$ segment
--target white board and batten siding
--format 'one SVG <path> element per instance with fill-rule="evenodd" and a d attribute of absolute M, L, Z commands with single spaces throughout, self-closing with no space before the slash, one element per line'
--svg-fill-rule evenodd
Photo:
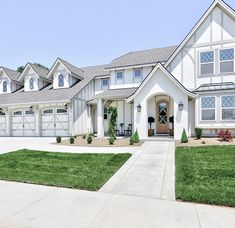
<path fill-rule="evenodd" d="M 73 99 L 73 118 L 72 131 L 74 135 L 82 134 L 91 132 L 92 130 L 92 123 L 88 107 L 87 106 L 87 102 L 93 98 L 94 96 L 95 89 L 94 88 L 94 81 L 92 81 L 86 85 Z"/>
<path fill-rule="evenodd" d="M 206 76 L 200 76 L 200 63 L 199 65 L 200 52 L 205 51 L 215 50 L 215 61 L 218 61 L 219 56 L 218 55 L 219 50 L 225 48 L 235 48 L 235 29 L 234 31 L 235 22 L 233 19 L 218 7 L 215 8 L 198 29 L 192 36 L 186 44 L 170 63 L 167 67 L 170 72 L 188 89 L 194 90 L 203 84 L 212 83 L 235 82 L 235 74 L 226 74 L 222 75 L 215 72 L 215 74 Z"/>

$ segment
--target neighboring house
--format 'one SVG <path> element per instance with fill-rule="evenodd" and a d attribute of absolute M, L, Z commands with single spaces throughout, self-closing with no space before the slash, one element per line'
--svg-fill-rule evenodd
<path fill-rule="evenodd" d="M 193 135 L 195 126 L 203 128 L 204 135 L 215 136 L 219 129 L 228 129 L 235 130 L 235 72 L 234 59 L 235 37 L 235 12 L 227 4 L 220 0 L 216 0 L 212 4 L 179 46 L 161 48 L 132 52 L 113 60 L 110 64 L 97 66 L 78 68 L 59 58 L 55 62 L 50 71 L 29 63 L 22 74 L 5 68 L 0 68 L 0 136 L 66 136 L 96 132 L 98 137 L 103 137 L 108 130 L 108 122 L 109 116 L 106 109 L 110 106 L 117 106 L 118 116 L 117 130 L 122 131 L 127 129 L 138 130 L 141 139 L 148 138 L 148 117 L 154 117 L 156 121 L 152 126 L 156 135 L 174 135 L 175 140 L 180 138 L 184 128 L 189 136 Z"/>

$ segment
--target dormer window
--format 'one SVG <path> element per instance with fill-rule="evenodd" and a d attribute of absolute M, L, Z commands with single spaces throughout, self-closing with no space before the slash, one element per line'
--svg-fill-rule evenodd
<path fill-rule="evenodd" d="M 58 77 L 58 87 L 64 87 L 64 75 L 62 74 L 61 73 Z"/>
<path fill-rule="evenodd" d="M 7 82 L 5 81 L 3 81 L 3 92 L 6 93 L 7 91 Z"/>
<path fill-rule="evenodd" d="M 35 79 L 31 78 L 29 80 L 29 86 L 30 90 L 34 90 L 34 80 Z"/>

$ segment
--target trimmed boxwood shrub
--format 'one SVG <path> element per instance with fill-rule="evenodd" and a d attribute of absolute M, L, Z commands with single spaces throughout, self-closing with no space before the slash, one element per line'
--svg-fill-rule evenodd
<path fill-rule="evenodd" d="M 202 130 L 203 132 L 202 128 L 195 128 L 195 134 L 197 139 L 201 139 L 202 135 Z"/>
<path fill-rule="evenodd" d="M 133 136 L 134 142 L 135 143 L 139 143 L 140 140 L 139 137 L 138 131 L 136 130 Z"/>
<path fill-rule="evenodd" d="M 188 141 L 188 137 L 184 128 L 182 134 L 181 139 L 181 143 L 187 143 Z"/>
<path fill-rule="evenodd" d="M 92 143 L 92 136 L 90 135 L 88 135 L 87 139 L 87 143 L 90 144 Z"/>
<path fill-rule="evenodd" d="M 70 137 L 70 144 L 74 144 L 75 138 L 74 137 Z"/>
<path fill-rule="evenodd" d="M 56 139 L 57 143 L 61 143 L 62 139 L 61 136 L 57 136 Z"/>
<path fill-rule="evenodd" d="M 113 145 L 115 140 L 114 137 L 110 137 L 109 140 L 109 145 Z"/>

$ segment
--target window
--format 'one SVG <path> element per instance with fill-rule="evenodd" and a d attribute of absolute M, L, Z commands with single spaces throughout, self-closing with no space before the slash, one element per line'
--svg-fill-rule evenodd
<path fill-rule="evenodd" d="M 58 87 L 64 87 L 64 75 L 60 74 L 58 77 Z"/>
<path fill-rule="evenodd" d="M 102 79 L 102 90 L 107 89 L 108 89 L 109 85 L 109 79 Z"/>
<path fill-rule="evenodd" d="M 108 108 L 106 107 L 104 107 L 104 120 L 107 120 L 108 118 Z"/>
<path fill-rule="evenodd" d="M 25 115 L 34 115 L 34 111 L 32 110 L 27 110 L 26 112 L 25 110 Z"/>
<path fill-rule="evenodd" d="M 49 110 L 45 110 L 44 109 L 43 114 L 53 114 L 53 109 L 47 109 Z"/>
<path fill-rule="evenodd" d="M 21 116 L 22 115 L 22 111 L 16 111 L 12 113 L 14 114 L 12 115 L 17 116 Z"/>
<path fill-rule="evenodd" d="M 201 52 L 200 55 L 200 75 L 210 75 L 214 74 L 214 51 L 210 51 L 208 52 Z"/>
<path fill-rule="evenodd" d="M 2 110 L 0 110 L 0 116 L 5 116 L 5 112 Z"/>
<path fill-rule="evenodd" d="M 207 120 L 211 121 L 215 120 L 215 97 L 202 97 L 201 100 L 201 120 Z"/>
<path fill-rule="evenodd" d="M 235 96 L 222 96 L 221 99 L 222 116 L 222 120 L 235 120 Z"/>
<path fill-rule="evenodd" d="M 62 114 L 67 113 L 67 110 L 65 109 L 57 109 L 56 113 L 57 111 L 57 114 Z"/>
<path fill-rule="evenodd" d="M 141 82 L 142 80 L 143 73 L 142 69 L 134 69 L 134 82 Z"/>
<path fill-rule="evenodd" d="M 3 92 L 7 92 L 7 82 L 5 81 L 3 81 Z"/>
<path fill-rule="evenodd" d="M 29 84 L 30 90 L 34 90 L 34 79 L 32 78 L 29 79 Z"/>
<path fill-rule="evenodd" d="M 234 72 L 234 50 L 233 48 L 231 49 L 226 49 L 220 50 L 220 73 L 230 73 Z"/>
<path fill-rule="evenodd" d="M 116 74 L 116 81 L 118 84 L 123 83 L 123 76 L 124 72 L 122 71 L 117 71 Z"/>

